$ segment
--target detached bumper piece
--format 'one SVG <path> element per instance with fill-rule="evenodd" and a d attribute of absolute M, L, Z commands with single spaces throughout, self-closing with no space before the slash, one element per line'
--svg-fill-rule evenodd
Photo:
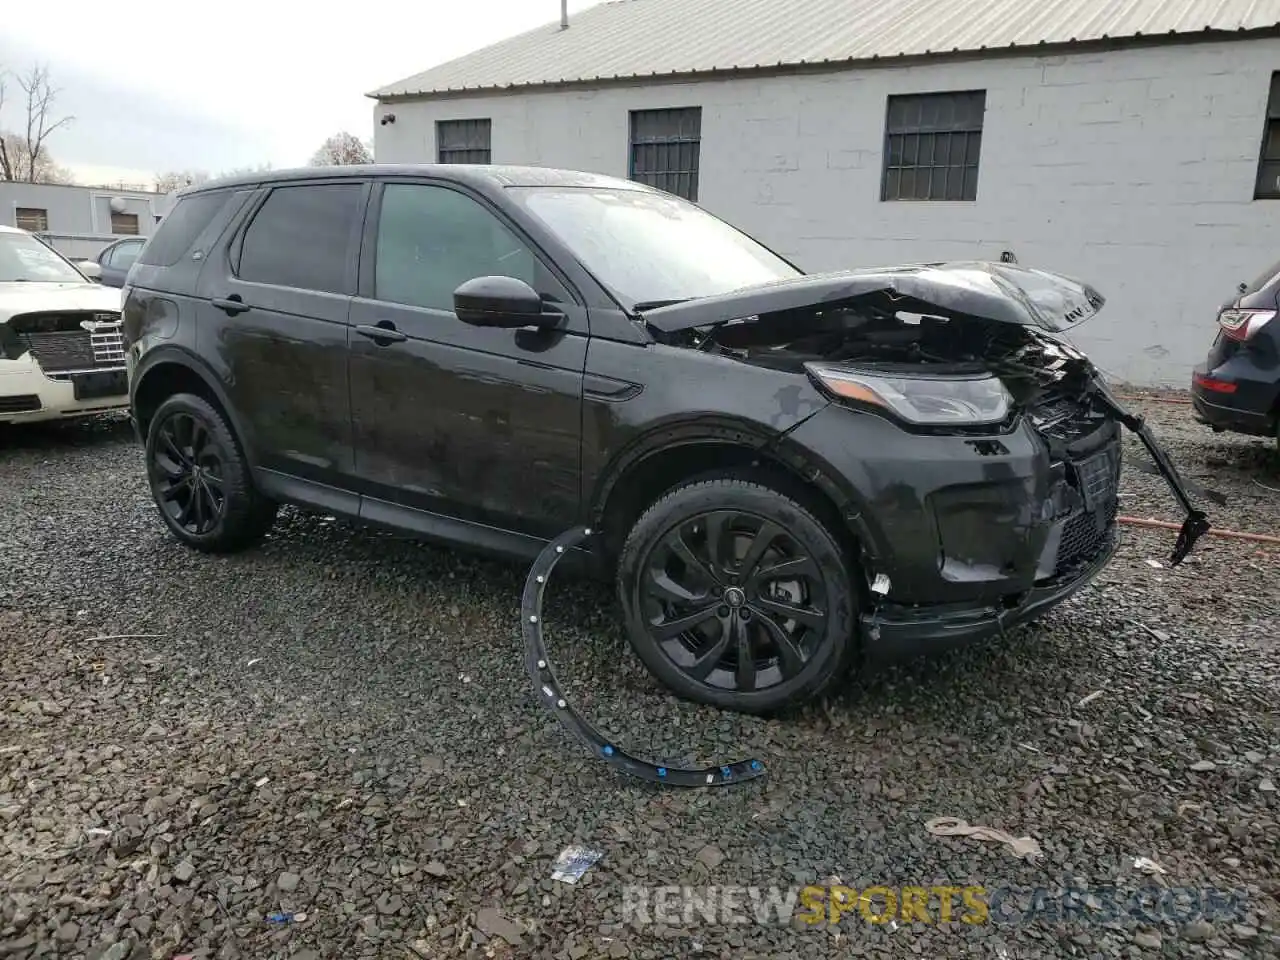
<path fill-rule="evenodd" d="M 765 775 L 764 763 L 754 758 L 721 766 L 696 769 L 660 766 L 632 755 L 600 734 L 568 702 L 548 658 L 542 634 L 542 602 L 550 573 L 567 550 L 585 541 L 593 532 L 588 528 L 574 528 L 549 543 L 536 558 L 525 584 L 521 607 L 522 630 L 526 648 L 526 670 L 534 682 L 538 699 L 557 720 L 598 757 L 625 774 L 654 783 L 688 787 L 725 786 Z"/>
<path fill-rule="evenodd" d="M 1171 566 L 1178 566 L 1192 550 L 1195 544 L 1211 527 L 1207 514 L 1193 505 L 1187 487 L 1167 453 L 1158 444 L 1143 418 L 1126 410 L 1111 393 L 1109 389 L 1099 381 L 1099 395 L 1108 408 L 1125 427 L 1138 436 L 1152 459 L 1156 472 L 1163 477 L 1186 515 L 1175 543 L 1170 560 Z"/>

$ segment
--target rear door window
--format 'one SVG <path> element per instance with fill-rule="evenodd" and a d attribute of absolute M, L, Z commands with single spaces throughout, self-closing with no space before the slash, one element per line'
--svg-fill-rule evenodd
<path fill-rule="evenodd" d="M 360 216 L 364 190 L 363 183 L 293 185 L 275 188 L 254 217 L 244 235 L 240 251 L 237 274 L 241 280 L 329 293 L 353 293 L 354 271 L 350 269 L 356 225 Z"/>

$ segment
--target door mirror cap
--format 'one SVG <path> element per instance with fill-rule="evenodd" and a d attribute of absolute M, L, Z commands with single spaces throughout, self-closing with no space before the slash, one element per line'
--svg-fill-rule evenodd
<path fill-rule="evenodd" d="M 97 262 L 86 260 L 75 262 L 75 265 L 84 276 L 91 281 L 100 281 L 102 272 L 101 267 Z"/>
<path fill-rule="evenodd" d="M 469 280 L 457 287 L 454 294 L 454 310 L 460 320 L 471 325 L 512 329 L 534 326 L 551 326 L 559 322 L 561 316 L 544 310 L 542 299 L 530 285 L 521 280 L 506 276 L 484 276 Z"/>

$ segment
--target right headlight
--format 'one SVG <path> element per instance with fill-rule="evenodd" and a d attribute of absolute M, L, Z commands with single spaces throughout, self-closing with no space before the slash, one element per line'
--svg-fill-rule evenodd
<path fill-rule="evenodd" d="M 910 423 L 922 426 L 976 426 L 1000 423 L 1009 415 L 1012 399 L 1000 379 L 988 374 L 957 376 L 871 373 L 839 364 L 815 362 L 804 365 L 809 374 L 820 387 L 835 397 L 881 407 Z"/>

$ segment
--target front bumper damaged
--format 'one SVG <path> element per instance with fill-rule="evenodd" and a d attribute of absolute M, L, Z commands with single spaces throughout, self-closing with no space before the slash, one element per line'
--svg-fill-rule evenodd
<path fill-rule="evenodd" d="M 1110 562 L 1119 543 L 1113 528 L 1107 546 L 1089 564 L 1069 578 L 1044 584 L 1009 602 L 982 605 L 960 604 L 921 607 L 881 604 L 861 618 L 866 653 L 869 660 L 895 660 L 984 639 L 1037 619 L 1073 595 L 1095 578 Z"/>

